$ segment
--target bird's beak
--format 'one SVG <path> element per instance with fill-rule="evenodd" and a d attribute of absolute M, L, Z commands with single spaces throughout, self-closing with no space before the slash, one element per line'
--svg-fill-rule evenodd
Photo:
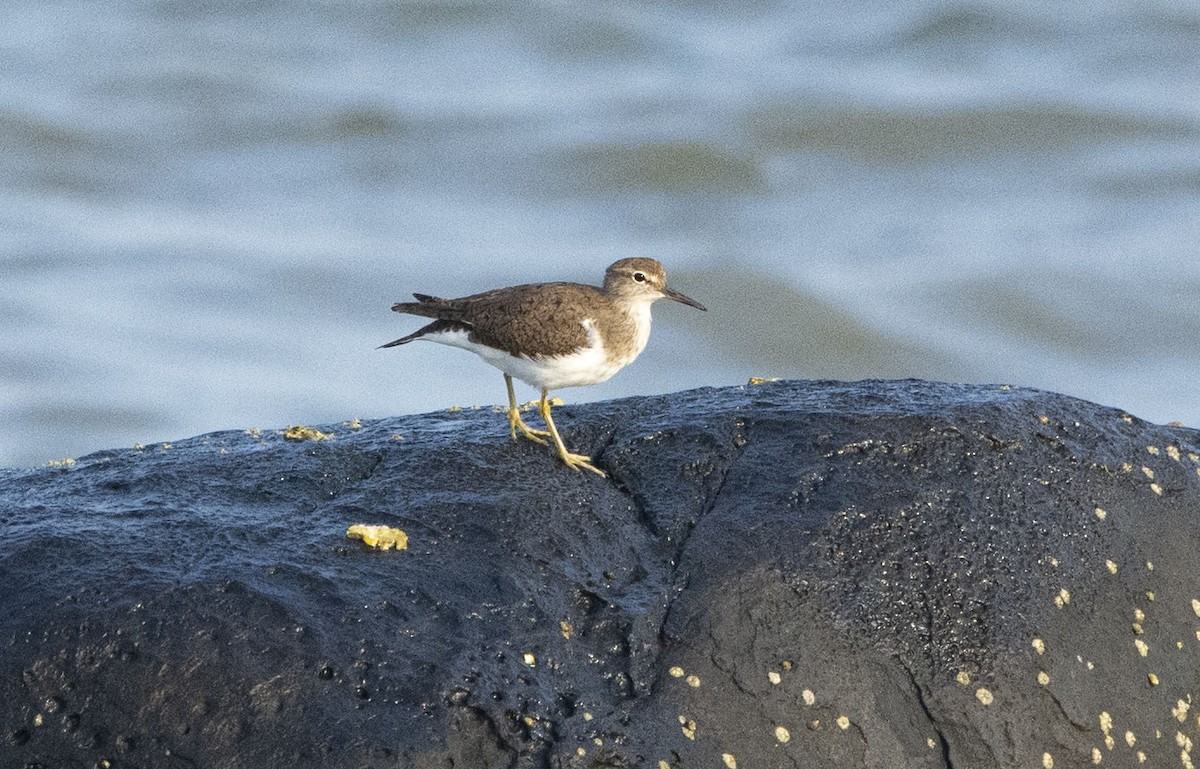
<path fill-rule="evenodd" d="M 663 296 L 686 305 L 688 305 L 703 311 L 707 311 L 705 307 L 697 301 L 686 296 L 685 295 L 665 286 L 662 290 Z"/>

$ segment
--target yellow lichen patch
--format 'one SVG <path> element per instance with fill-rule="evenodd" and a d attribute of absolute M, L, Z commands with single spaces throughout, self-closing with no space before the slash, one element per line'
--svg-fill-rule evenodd
<path fill-rule="evenodd" d="M 779 673 L 775 671 L 768 671 L 768 679 L 772 685 L 778 685 L 781 681 L 781 677 Z"/>
<path fill-rule="evenodd" d="M 1102 753 L 1099 748 L 1093 748 L 1092 753 L 1092 764 L 1101 764 L 1103 757 Z"/>
<path fill-rule="evenodd" d="M 722 760 L 725 766 L 729 769 L 736 769 L 737 765 L 736 759 L 734 755 L 730 753 L 722 753 Z"/>
<path fill-rule="evenodd" d="M 586 756 L 586 749 L 582 747 L 578 747 L 576 751 L 577 755 L 581 757 Z"/>
<path fill-rule="evenodd" d="M 463 407 L 458 405 L 454 405 L 447 407 L 446 411 L 450 413 L 457 413 L 463 411 Z"/>
<path fill-rule="evenodd" d="M 1106 567 L 1110 573 L 1115 575 L 1118 571 L 1118 565 L 1110 559 L 1105 560 Z"/>
<path fill-rule="evenodd" d="M 1150 468 L 1146 466 L 1142 466 L 1141 470 L 1145 476 L 1149 479 L 1153 480 L 1155 477 L 1154 471 Z"/>
<path fill-rule="evenodd" d="M 851 723 L 850 719 L 844 715 L 840 715 L 836 720 L 837 725 L 840 729 L 844 730 L 848 729 Z"/>
<path fill-rule="evenodd" d="M 956 676 L 956 681 L 960 684 L 965 686 L 970 684 L 971 678 L 968 672 L 964 671 L 960 671 Z"/>
<path fill-rule="evenodd" d="M 1131 625 L 1134 635 L 1142 635 L 1144 632 L 1143 626 L 1139 623 L 1136 622 Z"/>
<path fill-rule="evenodd" d="M 1131 463 L 1125 462 L 1127 463 L 1123 463 L 1120 467 L 1121 471 L 1127 473 L 1131 473 L 1134 469 Z"/>
<path fill-rule="evenodd" d="M 1177 745 L 1187 751 L 1190 752 L 1192 748 L 1192 740 L 1181 732 L 1177 731 L 1175 737 Z"/>
<path fill-rule="evenodd" d="M 311 427 L 300 425 L 286 427 L 283 435 L 286 440 L 297 441 L 311 440 L 315 441 L 334 439 L 334 433 L 326 433 Z"/>
<path fill-rule="evenodd" d="M 658 769 L 671 769 L 671 768 L 667 761 L 661 759 L 658 763 Z"/>
<path fill-rule="evenodd" d="M 1035 637 L 1032 641 L 1032 645 L 1038 655 L 1043 655 L 1045 652 L 1045 645 L 1043 640 L 1039 638 Z"/>
<path fill-rule="evenodd" d="M 1048 416 L 1044 415 L 1038 415 L 1038 422 L 1044 425 L 1049 424 L 1050 420 Z"/>
<path fill-rule="evenodd" d="M 701 684 L 701 681 L 699 677 L 693 674 L 686 677 L 686 683 L 693 688 L 699 688 Z"/>
<path fill-rule="evenodd" d="M 64 459 L 51 460 L 47 463 L 49 467 L 67 467 L 74 466 L 77 461 L 73 458 L 62 458 Z"/>
<path fill-rule="evenodd" d="M 1155 567 L 1152 561 L 1146 561 L 1145 566 L 1148 571 L 1153 571 Z"/>
<path fill-rule="evenodd" d="M 790 740 L 790 731 L 781 725 L 780 726 L 776 726 L 774 731 L 775 737 L 780 743 L 788 743 Z"/>
<path fill-rule="evenodd" d="M 1050 678 L 1048 674 L 1044 671 L 1039 671 L 1037 675 L 1037 679 L 1038 683 L 1044 686 L 1049 684 Z"/>
<path fill-rule="evenodd" d="M 1137 740 L 1136 736 L 1131 730 L 1127 730 L 1124 735 L 1125 743 L 1131 748 L 1136 744 Z"/>
<path fill-rule="evenodd" d="M 1151 483 L 1150 488 L 1155 494 L 1161 496 L 1163 493 L 1161 486 L 1157 483 Z"/>
<path fill-rule="evenodd" d="M 766 383 L 780 381 L 780 377 L 767 377 L 751 376 L 748 381 L 748 385 L 758 385 Z"/>
<path fill-rule="evenodd" d="M 790 660 L 783 660 L 781 663 L 781 667 L 785 670 L 789 670 L 789 671 L 793 669 L 794 663 Z"/>
<path fill-rule="evenodd" d="M 1139 763 L 1145 763 L 1147 759 L 1146 754 L 1142 751 L 1137 751 L 1137 755 Z"/>
<path fill-rule="evenodd" d="M 525 665 L 531 667 L 535 667 L 537 663 L 536 656 L 530 652 L 526 652 L 522 654 L 522 659 Z"/>
<path fill-rule="evenodd" d="M 975 694 L 980 703 L 986 706 L 990 705 L 994 701 L 994 697 L 990 690 L 982 687 L 976 690 Z"/>
<path fill-rule="evenodd" d="M 1152 686 L 1159 686 L 1159 679 L 1155 673 L 1149 673 L 1147 677 L 1148 683 Z"/>
<path fill-rule="evenodd" d="M 1042 766 L 1046 769 L 1053 769 L 1054 765 L 1054 761 L 1052 755 L 1048 752 L 1044 752 L 1042 759 Z"/>
<path fill-rule="evenodd" d="M 680 678 L 684 677 L 685 673 L 684 669 L 679 666 L 674 666 L 669 669 L 669 675 L 676 678 Z"/>
<path fill-rule="evenodd" d="M 1145 595 L 1148 601 L 1153 602 L 1155 599 L 1155 593 L 1152 591 L 1147 591 Z"/>
<path fill-rule="evenodd" d="M 927 746 L 931 749 L 936 749 L 937 744 L 933 738 L 927 738 Z"/>
<path fill-rule="evenodd" d="M 1180 449 L 1172 445 L 1167 447 L 1167 453 L 1170 458 L 1176 461 L 1180 461 L 1181 457 Z"/>
<path fill-rule="evenodd" d="M 569 639 L 573 636 L 574 628 L 572 624 L 565 620 L 560 620 L 560 632 L 565 639 Z"/>
<path fill-rule="evenodd" d="M 815 703 L 815 695 L 813 691 L 809 689 L 804 689 L 802 692 L 802 699 L 806 705 L 811 706 Z"/>
<path fill-rule="evenodd" d="M 1105 736 L 1105 744 L 1110 751 L 1115 744 L 1111 734 L 1113 723 L 1111 715 L 1106 711 L 1102 711 L 1099 715 L 1099 724 L 1102 732 Z"/>
<path fill-rule="evenodd" d="M 362 424 L 360 418 L 354 418 L 345 422 L 340 423 L 351 430 L 356 431 L 362 428 Z"/>
<path fill-rule="evenodd" d="M 1099 520 L 1104 521 L 1107 515 L 1107 511 L 1102 508 L 1097 506 L 1094 510 L 1094 513 Z"/>
<path fill-rule="evenodd" d="M 1134 608 L 1134 618 L 1135 622 L 1140 623 L 1144 622 L 1145 618 L 1144 612 L 1139 608 Z"/>
<path fill-rule="evenodd" d="M 347 529 L 347 537 L 361 539 L 366 546 L 383 550 L 389 550 L 393 548 L 400 550 L 407 550 L 408 537 L 405 532 L 397 528 L 379 525 L 354 524 Z"/>
<path fill-rule="evenodd" d="M 1134 644 L 1137 649 L 1140 656 L 1145 657 L 1148 655 L 1148 645 L 1140 638 L 1134 639 Z"/>
<path fill-rule="evenodd" d="M 1200 600 L 1193 598 L 1191 601 L 1191 606 L 1195 614 L 1200 618 Z"/>
<path fill-rule="evenodd" d="M 1182 750 L 1180 756 L 1181 763 L 1184 769 L 1194 769 L 1194 765 L 1191 759 L 1189 750 Z"/>
<path fill-rule="evenodd" d="M 679 717 L 681 725 L 681 730 L 684 736 L 690 740 L 694 741 L 696 737 L 697 726 L 695 721 L 687 718 L 681 715 Z"/>
<path fill-rule="evenodd" d="M 1151 445 L 1146 447 L 1149 454 L 1156 456 L 1160 455 L 1160 450 L 1157 446 Z"/>
<path fill-rule="evenodd" d="M 1070 592 L 1065 587 L 1060 589 L 1058 594 L 1053 601 L 1058 608 L 1062 608 L 1070 602 Z"/>

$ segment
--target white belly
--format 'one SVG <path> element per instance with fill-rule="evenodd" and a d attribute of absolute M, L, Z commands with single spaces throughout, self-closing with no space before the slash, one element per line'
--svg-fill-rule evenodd
<path fill-rule="evenodd" d="M 600 383 L 607 380 L 636 357 L 644 347 L 649 333 L 648 322 L 645 334 L 639 334 L 638 345 L 632 355 L 619 359 L 610 359 L 592 322 L 588 320 L 583 323 L 588 332 L 589 345 L 567 355 L 538 357 L 514 356 L 502 351 L 475 343 L 470 340 L 468 332 L 460 330 L 425 335 L 422 339 L 468 350 L 477 354 L 485 361 L 513 377 L 539 389 L 553 390 Z"/>

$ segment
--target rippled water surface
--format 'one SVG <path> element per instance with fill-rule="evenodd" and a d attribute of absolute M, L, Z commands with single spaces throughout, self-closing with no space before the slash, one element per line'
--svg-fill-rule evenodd
<path fill-rule="evenodd" d="M 1041 386 L 1121 407 L 1147 419 L 1200 424 L 1196 384 L 1200 350 L 1200 9 L 1190 2 L 645 3 L 417 2 L 41 2 L 12 0 L 0 15 L 0 465 L 37 464 L 106 447 L 167 440 L 216 429 L 324 422 L 503 401 L 502 376 L 466 353 L 430 344 L 375 350 L 420 324 L 387 311 L 413 291 L 455 296 L 515 282 L 599 279 L 607 263 L 632 254 L 661 258 L 675 287 L 709 305 L 707 313 L 659 302 L 654 337 L 640 360 L 604 385 L 561 393 L 569 402 L 741 382 L 751 375 L 852 378 L 909 376 Z"/>

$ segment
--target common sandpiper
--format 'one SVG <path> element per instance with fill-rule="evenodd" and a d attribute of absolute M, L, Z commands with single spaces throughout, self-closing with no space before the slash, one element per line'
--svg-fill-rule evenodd
<path fill-rule="evenodd" d="M 626 258 L 607 267 L 602 287 L 564 282 L 517 285 L 454 299 L 412 294 L 417 301 L 394 304 L 392 311 L 436 319 L 413 333 L 381 346 L 386 349 L 420 339 L 469 350 L 504 373 L 509 403 L 507 414 L 513 440 L 519 434 L 543 446 L 551 439 L 559 457 L 571 468 L 588 470 L 604 477 L 605 473 L 594 465 L 590 457 L 568 451 L 553 421 L 549 396 L 551 390 L 602 383 L 636 358 L 646 346 L 651 328 L 651 304 L 665 297 L 705 311 L 700 303 L 668 287 L 663 265 L 651 258 Z M 548 430 L 534 429 L 522 419 L 513 388 L 514 377 L 540 390 L 539 411 Z"/>

